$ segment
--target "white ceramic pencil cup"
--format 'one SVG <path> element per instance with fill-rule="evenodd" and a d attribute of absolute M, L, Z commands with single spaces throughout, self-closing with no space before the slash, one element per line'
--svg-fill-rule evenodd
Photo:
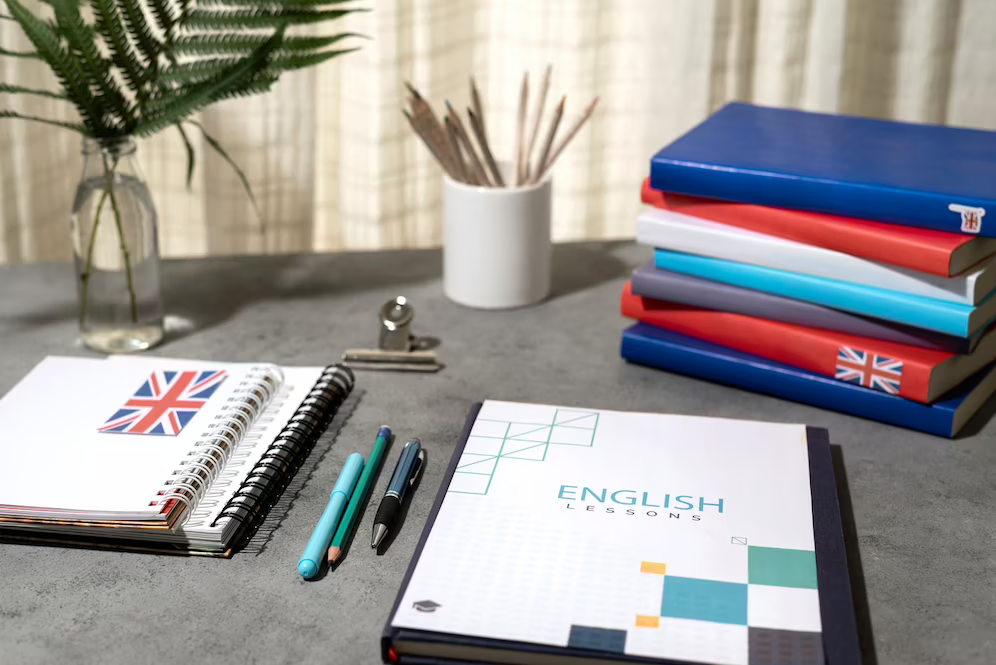
<path fill-rule="evenodd" d="M 454 302 L 474 308 L 489 309 L 515 308 L 537 303 L 549 295 L 551 277 L 551 219 L 552 185 L 549 177 L 536 185 L 508 188 L 493 188 L 468 185 L 444 177 L 444 209 L 443 286 L 445 295 Z"/>

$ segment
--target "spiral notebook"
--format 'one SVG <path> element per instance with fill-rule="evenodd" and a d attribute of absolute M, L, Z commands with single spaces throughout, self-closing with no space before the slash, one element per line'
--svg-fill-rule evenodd
<path fill-rule="evenodd" d="M 273 364 L 225 363 L 144 357 L 115 357 L 109 360 L 52 356 L 44 359 L 0 400 L 0 456 L 0 537 L 11 540 L 43 541 L 228 556 L 254 533 L 353 389 L 353 374 L 345 367 L 281 367 Z"/>

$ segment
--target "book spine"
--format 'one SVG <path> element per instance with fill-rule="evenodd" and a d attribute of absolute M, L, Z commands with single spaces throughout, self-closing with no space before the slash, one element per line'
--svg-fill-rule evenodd
<path fill-rule="evenodd" d="M 950 354 L 901 345 L 726 312 L 719 312 L 647 299 L 634 295 L 628 283 L 622 295 L 622 315 L 630 319 L 840 380 L 854 383 L 923 403 L 927 403 L 932 370 L 938 365 L 951 358 Z"/>
<path fill-rule="evenodd" d="M 651 210 L 639 216 L 637 232 L 637 242 L 652 247 L 734 261 L 785 271 L 859 284 L 885 290 L 969 305 L 976 304 L 987 294 L 978 289 L 981 270 L 956 277 L 938 277 L 864 259 L 844 253 L 755 232 L 666 210 Z"/>
<path fill-rule="evenodd" d="M 355 378 L 351 370 L 340 364 L 327 367 L 294 414 L 273 441 L 211 524 L 215 527 L 220 520 L 230 519 L 240 523 L 241 533 L 240 542 L 248 541 L 267 513 L 280 496 L 353 389 Z"/>
<path fill-rule="evenodd" d="M 996 202 L 984 199 L 952 197 L 925 191 L 905 190 L 837 180 L 798 177 L 784 174 L 728 168 L 718 169 L 715 165 L 672 160 L 659 155 L 651 160 L 650 183 L 652 188 L 689 195 L 781 208 L 785 208 L 975 236 L 996 237 L 996 222 L 985 220 L 985 212 L 974 221 L 963 216 L 962 210 L 996 211 Z"/>
<path fill-rule="evenodd" d="M 877 289 L 865 286 L 734 262 L 661 250 L 655 250 L 656 267 L 836 308 L 855 313 L 961 337 L 969 337 L 975 330 L 970 326 L 974 307 Z"/>
<path fill-rule="evenodd" d="M 935 408 L 851 384 L 845 383 L 776 363 L 754 362 L 714 351 L 656 337 L 651 326 L 637 324 L 624 331 L 621 349 L 621 357 L 631 362 L 670 371 L 862 417 L 946 437 L 953 437 L 954 414 L 952 410 Z"/>
<path fill-rule="evenodd" d="M 633 272 L 631 284 L 634 294 L 654 299 L 688 304 L 702 308 L 733 312 L 745 315 L 883 340 L 951 353 L 966 354 L 973 350 L 981 335 L 977 335 L 970 339 L 952 336 L 852 314 L 836 309 L 670 271 L 655 269 L 652 261 Z"/>
<path fill-rule="evenodd" d="M 944 277 L 952 276 L 952 258 L 954 250 L 971 241 L 971 237 L 954 234 L 943 234 L 885 224 L 793 210 L 707 199 L 663 192 L 650 187 L 650 180 L 645 178 L 641 192 L 641 201 L 656 208 L 672 211 L 849 254 L 867 259 Z"/>
<path fill-rule="evenodd" d="M 215 490 L 226 485 L 226 470 L 239 463 L 253 445 L 252 434 L 261 414 L 274 398 L 283 380 L 282 374 L 276 365 L 261 365 L 252 368 L 239 383 L 213 421 L 209 422 L 198 439 L 159 492 L 155 503 L 166 506 L 176 503 L 184 504 L 185 509 L 182 518 L 184 525 L 197 525 L 203 511 L 213 504 Z"/>

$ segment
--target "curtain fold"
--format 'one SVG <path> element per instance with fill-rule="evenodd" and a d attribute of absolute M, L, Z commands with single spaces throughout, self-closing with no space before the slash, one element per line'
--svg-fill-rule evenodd
<path fill-rule="evenodd" d="M 161 247 L 166 256 L 309 252 L 436 246 L 441 242 L 441 173 L 425 148 L 412 134 L 401 112 L 409 81 L 425 95 L 441 117 L 447 99 L 462 113 L 470 103 L 469 78 L 474 75 L 485 103 L 487 131 L 498 157 L 508 159 L 514 134 L 518 92 L 524 70 L 530 73 L 531 92 L 538 90 L 546 64 L 554 66 L 547 111 L 566 95 L 565 123 L 574 119 L 596 94 L 601 99 L 594 115 L 554 168 L 554 236 L 558 240 L 632 237 L 640 205 L 638 191 L 652 154 L 729 100 L 996 130 L 996 1 L 980 0 L 586 0 L 571 2 L 524 0 L 379 0 L 364 3 L 372 9 L 327 26 L 324 32 L 355 31 L 369 36 L 358 52 L 283 78 L 270 95 L 217 104 L 199 115 L 204 129 L 222 144 L 250 179 L 261 215 L 257 213 L 231 167 L 211 150 L 198 128 L 187 130 L 199 153 L 192 186 L 186 185 L 186 156 L 179 133 L 172 129 L 139 143 L 139 157 L 159 212 Z M 0 119 L 0 262 L 60 261 L 70 257 L 68 214 L 82 165 L 78 136 L 49 126 Z M 38 86 L 52 80 L 43 65 L 31 60 L 0 57 L 0 82 Z M 71 120 L 73 111 L 56 100 L 0 95 L 0 108 Z M 0 20 L 0 46 L 27 51 L 31 46 L 12 22 Z"/>

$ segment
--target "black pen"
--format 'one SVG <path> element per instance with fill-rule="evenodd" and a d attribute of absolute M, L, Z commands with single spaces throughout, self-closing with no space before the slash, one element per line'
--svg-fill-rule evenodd
<path fill-rule="evenodd" d="M 415 483 L 422 469 L 425 459 L 425 454 L 418 439 L 414 438 L 407 442 L 403 448 L 393 475 L 375 516 L 371 546 L 375 548 L 382 542 L 389 532 L 396 528 L 405 494 Z"/>

